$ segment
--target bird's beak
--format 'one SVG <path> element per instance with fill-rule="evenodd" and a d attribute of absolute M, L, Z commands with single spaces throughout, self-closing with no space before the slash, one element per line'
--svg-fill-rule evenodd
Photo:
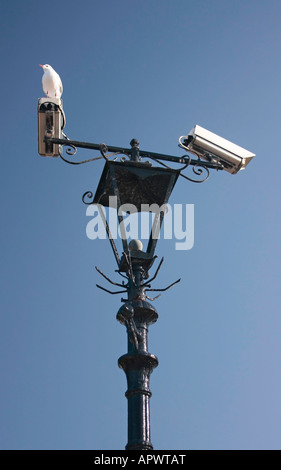
<path fill-rule="evenodd" d="M 41 64 L 38 65 L 43 68 L 44 66 Z"/>

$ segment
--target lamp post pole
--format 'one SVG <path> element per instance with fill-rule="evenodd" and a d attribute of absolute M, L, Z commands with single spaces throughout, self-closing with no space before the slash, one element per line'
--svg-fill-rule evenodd
<path fill-rule="evenodd" d="M 150 402 L 151 392 L 149 386 L 150 375 L 154 369 L 158 364 L 158 360 L 156 356 L 148 352 L 147 338 L 149 325 L 157 321 L 158 315 L 154 307 L 146 301 L 145 291 L 142 287 L 146 271 L 142 265 L 132 258 L 132 277 L 129 281 L 128 292 L 128 300 L 120 309 L 117 314 L 117 320 L 127 327 L 128 343 L 128 352 L 119 358 L 118 365 L 126 373 L 128 388 L 125 395 L 128 401 L 128 442 L 126 448 L 128 450 L 149 450 L 153 449 L 150 437 Z"/>
<path fill-rule="evenodd" d="M 158 317 L 157 311 L 147 300 L 151 300 L 146 291 L 159 289 L 150 289 L 150 283 L 156 277 L 163 260 L 160 263 L 154 277 L 147 281 L 149 277 L 149 270 L 152 266 L 156 257 L 154 253 L 158 236 L 154 232 L 158 233 L 164 216 L 163 207 L 167 202 L 178 176 L 179 172 L 170 168 L 158 168 L 140 161 L 139 141 L 132 139 L 130 143 L 131 147 L 129 155 L 129 160 L 120 162 L 107 162 L 94 198 L 92 192 L 85 193 L 83 197 L 84 202 L 88 204 L 94 203 L 110 206 L 110 197 L 113 193 L 116 198 L 117 210 L 120 228 L 123 224 L 122 207 L 134 204 L 135 211 L 142 212 L 144 202 L 158 207 L 156 201 L 160 202 L 159 212 L 155 213 L 153 227 L 148 244 L 147 251 L 143 251 L 143 243 L 138 240 L 132 240 L 128 245 L 124 226 L 122 230 L 123 255 L 120 260 L 107 223 L 104 221 L 118 267 L 118 272 L 127 279 L 127 284 L 118 284 L 111 281 L 98 270 L 109 282 L 122 287 L 127 295 L 127 299 L 121 299 L 123 303 L 117 314 L 117 320 L 127 328 L 128 344 L 128 352 L 119 358 L 118 365 L 126 374 L 128 388 L 125 395 L 128 401 L 128 440 L 126 450 L 153 450 L 150 435 L 150 376 L 152 372 L 158 365 L 158 358 L 153 354 L 149 353 L 147 336 L 149 326 L 157 321 Z M 97 286 L 111 293 L 121 293 L 108 291 L 102 287 Z M 89 196 L 91 201 L 85 202 Z M 102 217 L 103 211 L 99 210 Z"/>
<path fill-rule="evenodd" d="M 155 260 L 154 253 L 161 225 L 163 220 L 165 207 L 174 186 L 179 175 L 179 171 L 169 168 L 154 167 L 150 164 L 141 162 L 140 158 L 139 143 L 137 139 L 132 139 L 130 152 L 126 152 L 130 160 L 118 162 L 107 160 L 95 196 L 90 190 L 83 195 L 83 202 L 87 204 L 97 204 L 113 250 L 118 267 L 117 272 L 127 279 L 127 283 L 120 284 L 113 282 L 97 269 L 100 274 L 113 284 L 123 288 L 122 291 L 112 292 L 98 285 L 98 287 L 112 294 L 126 293 L 128 298 L 120 300 L 124 303 L 117 313 L 117 321 L 126 326 L 128 339 L 128 352 L 119 358 L 118 365 L 125 372 L 127 380 L 127 390 L 125 394 L 128 402 L 128 440 L 125 450 L 153 450 L 150 434 L 150 398 L 152 394 L 150 388 L 150 376 L 152 372 L 158 365 L 158 360 L 156 356 L 148 351 L 148 327 L 157 321 L 158 317 L 157 311 L 147 300 L 155 300 L 147 296 L 147 291 L 165 291 L 181 279 L 164 289 L 150 289 L 151 283 L 157 275 L 163 259 L 160 263 L 154 276 L 148 281 L 149 271 Z M 155 211 L 152 231 L 147 246 L 147 251 L 143 251 L 143 243 L 139 240 L 132 240 L 128 244 L 123 223 L 123 217 L 122 212 L 128 209 L 128 205 L 134 207 L 134 212 L 149 211 Z M 116 206 L 123 247 L 123 252 L 121 260 L 118 253 L 107 222 L 101 206 L 110 206 L 112 194 L 116 199 Z M 146 206 L 154 206 L 150 210 Z"/>

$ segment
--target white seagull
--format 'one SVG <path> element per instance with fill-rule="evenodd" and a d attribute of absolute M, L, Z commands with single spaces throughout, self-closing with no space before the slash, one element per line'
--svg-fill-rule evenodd
<path fill-rule="evenodd" d="M 49 98 L 55 98 L 60 99 L 62 94 L 63 90 L 62 82 L 60 77 L 54 69 L 48 64 L 43 65 L 39 64 L 43 69 L 44 73 L 42 77 L 42 84 L 43 90 Z"/>

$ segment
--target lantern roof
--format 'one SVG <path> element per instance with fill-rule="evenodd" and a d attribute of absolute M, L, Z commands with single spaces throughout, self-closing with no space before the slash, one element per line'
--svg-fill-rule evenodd
<path fill-rule="evenodd" d="M 117 196 L 118 209 L 122 205 L 127 204 L 131 204 L 135 206 L 138 212 L 146 210 L 154 212 L 153 208 L 148 210 L 144 205 L 149 206 L 156 203 L 159 207 L 167 203 L 180 172 L 171 168 L 154 167 L 149 163 L 127 161 L 123 162 L 107 161 L 104 168 L 95 196 L 93 202 L 95 204 L 100 204 L 106 207 L 110 206 L 109 196 Z"/>

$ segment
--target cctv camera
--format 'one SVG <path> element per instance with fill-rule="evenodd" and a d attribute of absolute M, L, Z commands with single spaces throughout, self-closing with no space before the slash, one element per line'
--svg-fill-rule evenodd
<path fill-rule="evenodd" d="M 188 136 L 180 138 L 181 146 L 197 156 L 206 160 L 216 162 L 222 165 L 223 169 L 232 174 L 235 174 L 239 171 L 245 168 L 250 161 L 255 155 L 249 151 L 205 129 L 198 125 L 194 125 L 196 126 L 189 132 Z M 182 142 L 181 139 L 185 139 Z"/>
<path fill-rule="evenodd" d="M 62 100 L 54 98 L 39 98 L 38 101 L 37 111 L 38 121 L 38 151 L 39 155 L 47 157 L 56 157 L 60 155 L 59 145 L 46 142 L 45 138 L 62 138 L 62 130 L 65 124 L 65 117 L 64 112 L 62 106 Z"/>

